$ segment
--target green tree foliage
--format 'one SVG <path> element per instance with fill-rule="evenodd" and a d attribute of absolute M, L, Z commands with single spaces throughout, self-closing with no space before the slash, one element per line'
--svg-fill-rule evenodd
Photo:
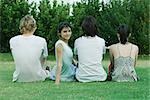
<path fill-rule="evenodd" d="M 52 2 L 49 0 L 41 0 L 39 5 L 38 5 L 33 2 L 32 4 L 28 4 L 26 0 L 1 0 L 0 7 L 1 12 L 0 16 L 1 24 L 0 34 L 1 33 L 0 44 L 1 42 L 0 52 L 8 52 L 9 50 L 9 39 L 13 36 L 20 34 L 18 28 L 20 19 L 27 14 L 32 14 L 36 20 L 37 22 L 37 27 L 38 27 L 35 33 L 36 34 L 43 37 L 47 39 L 49 51 L 50 52 L 54 51 L 54 45 L 58 38 L 57 35 L 57 27 L 60 22 L 65 21 L 69 21 L 71 24 L 73 28 L 73 33 L 70 42 L 70 44 L 73 48 L 74 40 L 77 38 L 82 35 L 81 24 L 82 21 L 85 16 L 90 15 L 94 16 L 97 20 L 98 25 L 99 29 L 99 36 L 100 36 L 106 40 L 106 45 L 108 46 L 114 43 L 118 42 L 117 36 L 116 35 L 117 31 L 116 31 L 118 26 L 123 23 L 127 24 L 131 29 L 131 34 L 130 41 L 138 45 L 140 49 L 140 53 L 143 54 L 149 54 L 149 12 L 149 0 L 111 0 L 106 4 L 102 1 L 103 2 L 99 2 L 102 0 L 80 0 L 82 1 L 72 5 L 73 9 L 73 11 L 71 15 L 70 14 L 70 9 L 71 5 L 62 3 L 60 4 L 57 3 L 57 0 L 55 0 Z"/>
<path fill-rule="evenodd" d="M 106 45 L 108 46 L 114 43 L 118 42 L 117 36 L 116 35 L 117 31 L 117 27 L 121 24 L 127 24 L 130 28 L 131 32 L 131 36 L 129 40 L 130 41 L 138 45 L 140 49 L 140 53 L 143 54 L 143 53 L 148 54 L 149 54 L 149 34 L 148 29 L 149 21 L 148 23 L 149 18 L 148 11 L 149 13 L 149 9 L 148 7 L 149 3 L 148 0 L 110 0 L 110 2 L 106 4 L 105 5 L 103 1 L 101 2 L 98 1 L 100 0 L 80 0 L 82 1 L 81 3 L 77 3 L 77 5 L 73 6 L 74 9 L 73 14 L 74 20 L 71 21 L 77 25 L 74 25 L 76 29 L 77 32 L 74 34 L 78 33 L 78 34 L 76 37 L 81 35 L 78 35 L 81 34 L 79 30 L 79 24 L 84 16 L 90 15 L 94 16 L 97 20 L 99 27 L 100 32 L 99 35 L 106 40 Z"/>
<path fill-rule="evenodd" d="M 42 0 L 40 3 L 39 8 L 40 12 L 38 14 L 37 24 L 38 24 L 37 34 L 43 37 L 45 37 L 48 43 L 48 47 L 50 52 L 54 50 L 54 45 L 57 39 L 58 39 L 57 36 L 57 29 L 58 23 L 62 22 L 63 21 L 68 20 L 69 18 L 70 5 L 69 4 L 67 5 L 62 4 L 64 3 L 58 4 L 56 0 L 52 1 L 54 2 L 52 3 L 51 4 L 49 0 Z"/>
<path fill-rule="evenodd" d="M 1 21 L 0 19 L 1 23 L 1 26 L 2 30 L 0 31 L 1 35 L 0 38 L 1 36 L 0 46 L 1 44 L 0 52 L 8 52 L 9 50 L 9 39 L 13 36 L 20 34 L 19 31 L 19 27 L 20 19 L 27 14 L 29 14 L 30 6 L 26 0 L 1 0 L 1 10 L 0 8 L 1 14 Z"/>
<path fill-rule="evenodd" d="M 132 32 L 131 30 L 132 35 L 131 38 L 132 42 L 136 43 L 140 48 L 140 53 L 144 53 L 149 54 L 149 39 L 150 41 L 149 32 L 149 17 L 150 19 L 149 14 L 149 0 L 131 0 L 130 3 L 129 8 L 130 6 L 130 21 L 129 25 L 130 25 Z"/>

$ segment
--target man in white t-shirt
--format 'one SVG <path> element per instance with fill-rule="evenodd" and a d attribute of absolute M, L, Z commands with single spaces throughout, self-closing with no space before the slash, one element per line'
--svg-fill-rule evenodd
<path fill-rule="evenodd" d="M 10 39 L 10 47 L 15 63 L 15 71 L 13 74 L 13 82 L 17 81 L 18 82 L 26 82 L 39 81 L 43 81 L 49 76 L 49 72 L 48 71 L 43 69 L 43 65 L 47 56 L 48 56 L 47 45 L 46 41 L 44 38 L 37 36 L 33 35 L 36 29 L 36 22 L 32 16 L 28 15 L 27 15 L 21 19 L 20 24 L 20 32 L 23 34 L 14 37 Z"/>
<path fill-rule="evenodd" d="M 96 21 L 94 17 L 90 16 L 88 16 L 83 20 L 82 25 L 82 29 L 84 33 L 82 37 L 79 37 L 79 38 L 75 40 L 74 50 L 74 54 L 78 56 L 78 69 L 76 71 L 76 79 L 81 82 L 85 82 L 100 81 L 105 81 L 107 76 L 107 75 L 102 65 L 102 62 L 103 54 L 105 51 L 105 40 L 97 36 L 96 33 L 98 33 L 96 25 Z"/>

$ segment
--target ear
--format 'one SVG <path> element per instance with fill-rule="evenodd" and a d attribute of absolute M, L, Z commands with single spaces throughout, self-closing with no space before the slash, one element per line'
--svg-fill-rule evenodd
<path fill-rule="evenodd" d="M 127 40 L 128 42 L 131 36 L 131 34 L 130 32 L 128 38 L 127 36 Z"/>
<path fill-rule="evenodd" d="M 117 37 L 119 37 L 119 34 L 117 32 Z"/>
<path fill-rule="evenodd" d="M 131 33 L 130 32 L 128 37 L 130 38 L 131 37 Z"/>
<path fill-rule="evenodd" d="M 120 42 L 120 37 L 118 33 L 117 32 L 117 37 Z"/>
<path fill-rule="evenodd" d="M 117 33 L 118 40 L 120 38 L 119 34 Z"/>

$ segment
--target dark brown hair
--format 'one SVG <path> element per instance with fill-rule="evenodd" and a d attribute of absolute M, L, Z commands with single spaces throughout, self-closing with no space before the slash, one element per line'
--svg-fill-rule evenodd
<path fill-rule="evenodd" d="M 60 22 L 58 26 L 57 31 L 59 33 L 61 33 L 62 29 L 66 27 L 68 27 L 72 28 L 70 24 L 68 23 L 70 22 Z"/>
<path fill-rule="evenodd" d="M 81 26 L 84 33 L 83 32 L 84 35 L 94 37 L 96 34 L 97 36 L 98 31 L 97 27 L 96 20 L 93 16 L 89 16 L 85 17 L 85 18 L 82 23 Z"/>
<path fill-rule="evenodd" d="M 120 37 L 120 40 L 121 44 L 126 44 L 127 40 L 127 39 L 129 36 L 130 31 L 127 25 L 125 24 L 123 24 L 119 26 L 117 31 Z"/>

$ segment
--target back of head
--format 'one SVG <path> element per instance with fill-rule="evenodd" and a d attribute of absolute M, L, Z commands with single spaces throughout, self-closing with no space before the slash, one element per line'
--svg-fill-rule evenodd
<path fill-rule="evenodd" d="M 36 22 L 34 18 L 32 17 L 34 16 L 28 15 L 24 16 L 20 21 L 20 23 L 19 28 L 21 33 L 24 33 L 26 31 L 32 32 L 33 31 L 36 29 Z"/>
<path fill-rule="evenodd" d="M 117 31 L 119 35 L 121 44 L 126 44 L 127 40 L 129 36 L 130 31 L 129 30 L 128 26 L 124 24 L 123 24 L 119 26 Z"/>
<path fill-rule="evenodd" d="M 85 18 L 82 23 L 81 26 L 84 33 L 84 35 L 94 37 L 98 32 L 96 21 L 96 19 L 92 16 L 89 16 L 85 17 Z"/>
<path fill-rule="evenodd" d="M 62 29 L 66 27 L 68 27 L 72 28 L 70 24 L 68 23 L 70 22 L 60 22 L 58 26 L 57 31 L 59 33 L 61 33 Z"/>

